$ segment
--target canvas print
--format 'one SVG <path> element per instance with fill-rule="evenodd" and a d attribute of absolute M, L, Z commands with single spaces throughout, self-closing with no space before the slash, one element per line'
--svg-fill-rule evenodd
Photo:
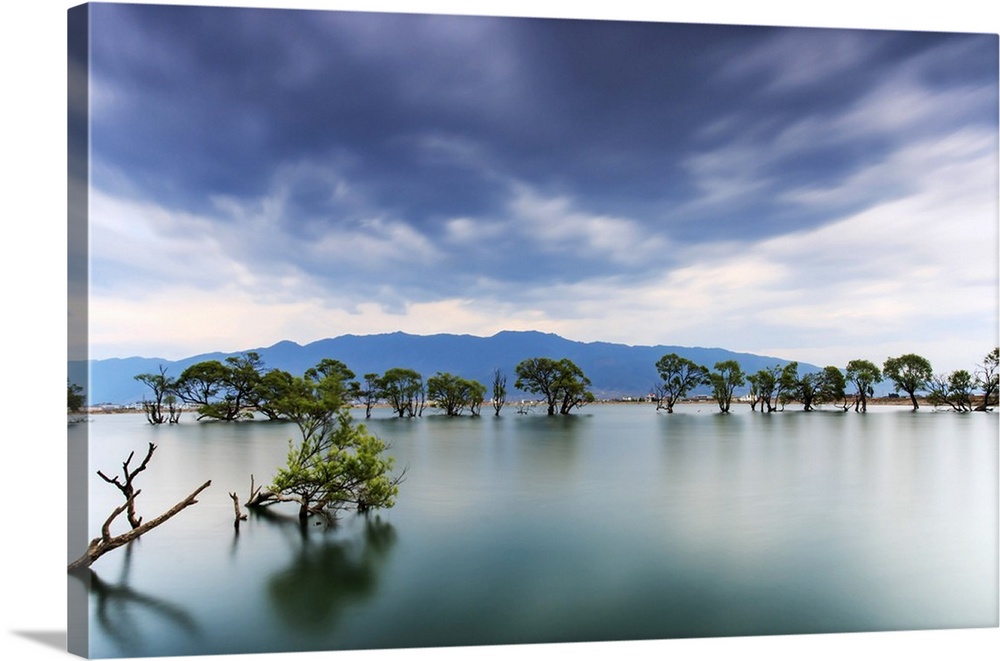
<path fill-rule="evenodd" d="M 93 3 L 69 10 L 69 523 L 67 577 L 70 652 L 96 658 L 419 648 L 998 627 L 998 37 L 988 34 L 348 11 Z"/>

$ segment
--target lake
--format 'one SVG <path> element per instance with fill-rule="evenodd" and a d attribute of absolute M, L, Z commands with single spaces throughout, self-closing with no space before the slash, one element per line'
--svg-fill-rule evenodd
<path fill-rule="evenodd" d="M 418 419 L 397 419 L 380 409 L 366 426 L 391 444 L 398 468 L 408 469 L 395 507 L 366 517 L 348 513 L 335 528 L 297 526 L 295 504 L 282 504 L 233 528 L 232 491 L 246 501 L 252 476 L 266 483 L 284 461 L 297 428 L 285 423 L 199 423 L 188 413 L 179 425 L 151 427 L 141 414 L 99 415 L 70 428 L 70 444 L 89 432 L 90 536 L 121 501 L 121 494 L 94 474 L 99 469 L 112 476 L 133 449 L 140 461 L 150 441 L 159 446 L 147 469 L 137 477 L 139 515 L 152 519 L 211 478 L 198 503 L 130 545 L 97 559 L 90 599 L 90 655 L 104 657 L 411 647 L 981 627 L 998 626 L 998 415 L 874 406 L 865 415 L 840 410 L 759 414 L 737 405 L 731 415 L 719 415 L 710 404 L 680 406 L 672 416 L 640 404 L 591 405 L 570 416 L 520 415 L 510 406 L 500 416 L 447 418 L 429 410 Z"/>

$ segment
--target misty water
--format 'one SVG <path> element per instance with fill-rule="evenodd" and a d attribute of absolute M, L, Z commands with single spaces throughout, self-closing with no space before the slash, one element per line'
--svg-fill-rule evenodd
<path fill-rule="evenodd" d="M 266 482 L 284 460 L 296 427 L 278 423 L 198 423 L 188 414 L 179 425 L 151 427 L 140 414 L 100 415 L 70 429 L 71 444 L 86 430 L 90 439 L 90 536 L 120 502 L 121 494 L 93 473 L 113 474 L 131 450 L 141 459 L 149 441 L 159 446 L 147 470 L 137 478 L 139 515 L 153 518 L 211 478 L 198 503 L 126 548 L 113 551 L 95 562 L 89 614 L 91 656 L 100 657 L 527 643 L 997 626 L 998 622 L 998 415 L 873 406 L 866 415 L 836 411 L 755 413 L 740 405 L 726 417 L 705 406 L 682 406 L 671 416 L 644 405 L 591 405 L 571 416 L 518 415 L 448 418 L 429 412 L 419 419 L 399 420 L 380 410 L 367 426 L 391 444 L 398 467 L 408 469 L 395 507 L 369 516 L 346 515 L 336 528 L 297 526 L 295 505 L 279 505 L 268 518 L 253 515 L 235 530 L 231 491 L 246 499 L 252 476 Z"/>

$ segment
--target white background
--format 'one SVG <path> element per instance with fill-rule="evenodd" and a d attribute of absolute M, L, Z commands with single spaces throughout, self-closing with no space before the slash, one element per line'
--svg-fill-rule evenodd
<path fill-rule="evenodd" d="M 0 414 L 11 433 L 1 438 L 0 492 L 5 496 L 0 516 L 3 580 L 0 595 L 3 612 L 0 645 L 6 659 L 62 659 L 66 622 L 66 484 L 65 429 L 62 410 L 65 384 L 66 127 L 66 10 L 76 2 L 15 0 L 4 4 L 0 21 L 3 76 L 0 80 L 0 143 L 3 207 L 0 266 L 3 270 L 0 328 Z M 752 3 L 705 0 L 657 9 L 646 0 L 578 1 L 561 6 L 552 0 L 359 1 L 236 2 L 216 0 L 206 4 L 331 9 L 353 9 L 733 23 L 987 32 L 998 33 L 997 10 L 981 0 L 922 3 L 844 0 L 817 8 L 811 3 L 758 0 Z M 871 659 L 901 656 L 912 659 L 1000 659 L 1000 628 L 976 630 L 559 645 L 229 656 L 194 658 L 276 661 L 330 658 L 349 660 L 506 659 L 516 653 L 519 659 L 603 659 L 620 656 L 637 658 L 669 656 L 673 659 L 755 658 L 764 655 L 772 659 Z"/>

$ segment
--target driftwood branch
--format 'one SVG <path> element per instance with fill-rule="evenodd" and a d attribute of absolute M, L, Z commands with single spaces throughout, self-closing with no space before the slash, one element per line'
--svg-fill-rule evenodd
<path fill-rule="evenodd" d="M 238 496 L 236 492 L 231 492 L 229 494 L 233 501 L 235 514 L 235 525 L 238 526 L 240 521 L 247 520 L 247 515 L 243 514 L 240 509 L 240 505 Z"/>
<path fill-rule="evenodd" d="M 125 497 L 128 511 L 127 516 L 130 526 L 134 529 L 140 527 L 143 518 L 136 516 L 135 505 L 135 499 L 140 492 L 134 490 L 134 480 L 137 475 L 145 470 L 156 448 L 153 443 L 149 443 L 147 454 L 139 466 L 133 471 L 129 472 L 129 466 L 134 456 L 134 451 L 130 453 L 128 457 L 123 463 L 123 471 L 124 483 L 119 481 L 119 477 L 110 478 L 98 469 L 97 474 L 105 481 L 117 487 Z"/>
<path fill-rule="evenodd" d="M 196 497 L 205 489 L 211 485 L 210 479 L 165 513 L 118 536 L 111 536 L 110 527 L 114 519 L 133 504 L 134 498 L 138 491 L 124 504 L 115 509 L 102 526 L 101 536 L 93 539 L 90 543 L 86 553 L 76 560 L 68 565 L 68 569 L 72 571 L 86 568 L 104 554 L 128 543 L 163 523 L 187 507 L 197 503 Z"/>
<path fill-rule="evenodd" d="M 279 502 L 299 502 L 298 499 L 285 496 L 279 493 L 264 489 L 262 485 L 255 487 L 254 477 L 251 473 L 251 479 L 250 496 L 248 500 L 245 504 L 246 507 L 251 508 L 261 507 L 273 504 Z"/>

